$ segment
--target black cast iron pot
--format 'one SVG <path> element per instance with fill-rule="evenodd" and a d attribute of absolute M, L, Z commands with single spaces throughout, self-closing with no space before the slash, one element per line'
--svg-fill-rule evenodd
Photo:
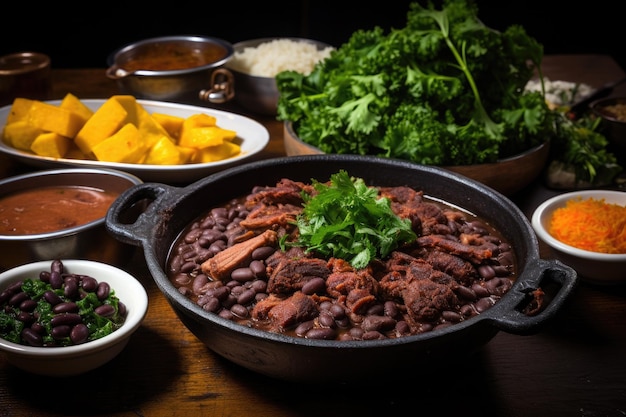
<path fill-rule="evenodd" d="M 304 382 L 330 381 L 343 382 L 367 379 L 393 373 L 399 370 L 424 372 L 476 351 L 501 331 L 522 335 L 536 333 L 546 321 L 555 315 L 575 286 L 577 278 L 574 270 L 555 260 L 543 260 L 539 256 L 537 239 L 526 217 L 509 199 L 482 184 L 443 169 L 401 161 L 362 156 L 338 155 L 307 155 L 254 162 L 217 173 L 182 188 L 155 183 L 147 183 L 136 186 L 121 195 L 109 210 L 106 220 L 107 229 L 119 240 L 143 247 L 148 267 L 155 281 L 185 326 L 213 351 L 227 359 L 253 371 L 280 379 Z M 477 316 L 449 327 L 418 335 L 394 339 L 367 341 L 326 341 L 292 337 L 245 327 L 205 311 L 188 298 L 180 294 L 165 273 L 169 251 L 184 228 L 212 207 L 249 193 L 255 185 L 274 185 L 282 178 L 308 182 L 312 179 L 324 181 L 341 169 L 346 170 L 349 175 L 362 178 L 370 185 L 391 186 L 407 185 L 470 211 L 490 221 L 512 245 L 519 264 L 519 276 L 513 287 L 494 306 Z M 539 287 L 552 289 L 550 300 L 540 314 L 528 316 L 520 312 L 528 299 L 528 294 Z M 152 201 L 144 213 L 132 224 L 124 224 L 119 217 L 126 209 L 143 200 Z"/>

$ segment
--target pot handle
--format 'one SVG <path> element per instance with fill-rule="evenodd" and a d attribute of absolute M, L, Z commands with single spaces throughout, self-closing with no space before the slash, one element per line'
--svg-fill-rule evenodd
<path fill-rule="evenodd" d="M 525 335 L 536 333 L 544 323 L 555 315 L 575 288 L 577 283 L 577 273 L 570 267 L 555 259 L 540 259 L 530 265 L 530 269 L 523 273 L 536 279 L 523 279 L 513 286 L 510 291 L 514 297 L 506 303 L 497 303 L 492 307 L 493 311 L 488 315 L 492 317 L 495 326 L 501 330 L 514 334 Z M 526 314 L 523 310 L 532 298 L 531 293 L 538 289 L 542 289 L 546 296 L 545 300 L 547 304 L 537 313 L 533 315 Z"/>
<path fill-rule="evenodd" d="M 235 96 L 234 83 L 234 77 L 231 71 L 225 68 L 219 68 L 212 71 L 210 81 L 211 89 L 204 89 L 199 92 L 199 97 L 201 100 L 219 104 L 224 103 L 231 100 Z"/>
<path fill-rule="evenodd" d="M 148 235 L 154 226 L 154 219 L 159 216 L 160 209 L 170 197 L 178 195 L 179 188 L 157 183 L 143 183 L 134 186 L 124 191 L 112 204 L 107 212 L 106 219 L 106 229 L 117 239 L 125 243 L 139 246 L 148 241 Z M 132 221 L 124 221 L 124 214 L 138 207 L 143 211 Z"/>

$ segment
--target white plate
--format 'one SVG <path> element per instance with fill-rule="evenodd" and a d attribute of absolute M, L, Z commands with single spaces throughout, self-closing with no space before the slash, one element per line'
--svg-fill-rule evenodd
<path fill-rule="evenodd" d="M 171 165 L 156 165 L 121 163 L 100 161 L 44 157 L 13 148 L 0 139 L 0 151 L 24 163 L 41 168 L 57 168 L 61 166 L 75 166 L 109 168 L 124 171 L 135 175 L 146 182 L 187 183 L 200 179 L 211 173 L 239 164 L 251 158 L 263 150 L 269 142 L 269 132 L 263 125 L 249 118 L 232 113 L 203 107 L 164 102 L 145 100 L 136 100 L 150 113 L 162 113 L 186 118 L 194 114 L 205 113 L 216 117 L 218 126 L 222 128 L 236 131 L 240 141 L 241 153 L 237 156 L 220 161 L 206 163 Z M 97 110 L 106 100 L 102 99 L 81 99 L 83 103 L 93 110 Z M 0 107 L 0 126 L 4 126 L 11 106 Z M 54 105 L 59 105 L 62 100 L 45 101 Z"/>

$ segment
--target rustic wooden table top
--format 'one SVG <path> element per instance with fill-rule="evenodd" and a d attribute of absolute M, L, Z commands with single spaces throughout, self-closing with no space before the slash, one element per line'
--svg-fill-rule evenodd
<path fill-rule="evenodd" d="M 13 367 L 0 355 L 0 416 L 62 416 L 95 415 L 120 416 L 338 416 L 427 415 L 538 416 L 625 416 L 626 410 L 626 293 L 624 286 L 602 287 L 581 283 L 556 318 L 537 334 L 522 336 L 500 332 L 464 365 L 443 369 L 440 375 L 407 374 L 399 368 L 387 378 L 371 385 L 304 385 L 273 380 L 247 371 L 214 354 L 185 329 L 150 277 L 140 249 L 126 268 L 139 277 L 149 293 L 150 305 L 146 319 L 123 352 L 108 364 L 85 375 L 60 379 L 29 375 Z M 543 70 L 550 79 L 585 82 L 595 87 L 622 77 L 625 73 L 610 57 L 599 55 L 546 56 Z M 102 68 L 90 69 L 53 69 L 52 98 L 58 99 L 69 91 L 80 98 L 105 98 L 118 92 L 116 83 L 106 78 Z M 269 129 L 271 140 L 262 157 L 283 156 L 282 123 L 271 118 L 251 115 Z M 544 199 L 553 193 L 537 183 L 512 198 L 527 215 Z M 0 156 L 0 178 L 34 169 Z M 246 114 L 233 104 L 219 108 Z M 542 256 L 549 257 L 551 253 L 542 247 Z"/>

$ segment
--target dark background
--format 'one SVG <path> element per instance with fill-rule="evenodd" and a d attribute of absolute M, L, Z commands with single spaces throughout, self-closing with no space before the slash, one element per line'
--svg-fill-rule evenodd
<path fill-rule="evenodd" d="M 410 2 L 406 0 L 390 0 L 377 2 L 373 5 L 363 1 L 317 1 L 309 0 L 240 2 L 232 0 L 219 2 L 206 1 L 175 0 L 158 6 L 156 2 L 98 3 L 84 7 L 63 6 L 58 2 L 50 2 L 40 5 L 25 1 L 12 3 L 12 13 L 3 13 L 4 18 L 0 28 L 0 55 L 29 50 L 47 53 L 52 58 L 52 66 L 57 68 L 106 67 L 108 55 L 121 46 L 148 37 L 185 34 L 215 36 L 234 43 L 245 40 L 264 37 L 291 36 L 312 38 L 340 47 L 356 29 L 403 27 Z M 626 69 L 626 52 L 623 25 L 624 19 L 614 4 L 606 0 L 591 2 L 520 0 L 478 0 L 479 16 L 491 28 L 502 30 L 512 24 L 521 24 L 530 35 L 543 44 L 545 54 L 572 53 L 595 53 L 612 55 L 622 67 Z"/>

